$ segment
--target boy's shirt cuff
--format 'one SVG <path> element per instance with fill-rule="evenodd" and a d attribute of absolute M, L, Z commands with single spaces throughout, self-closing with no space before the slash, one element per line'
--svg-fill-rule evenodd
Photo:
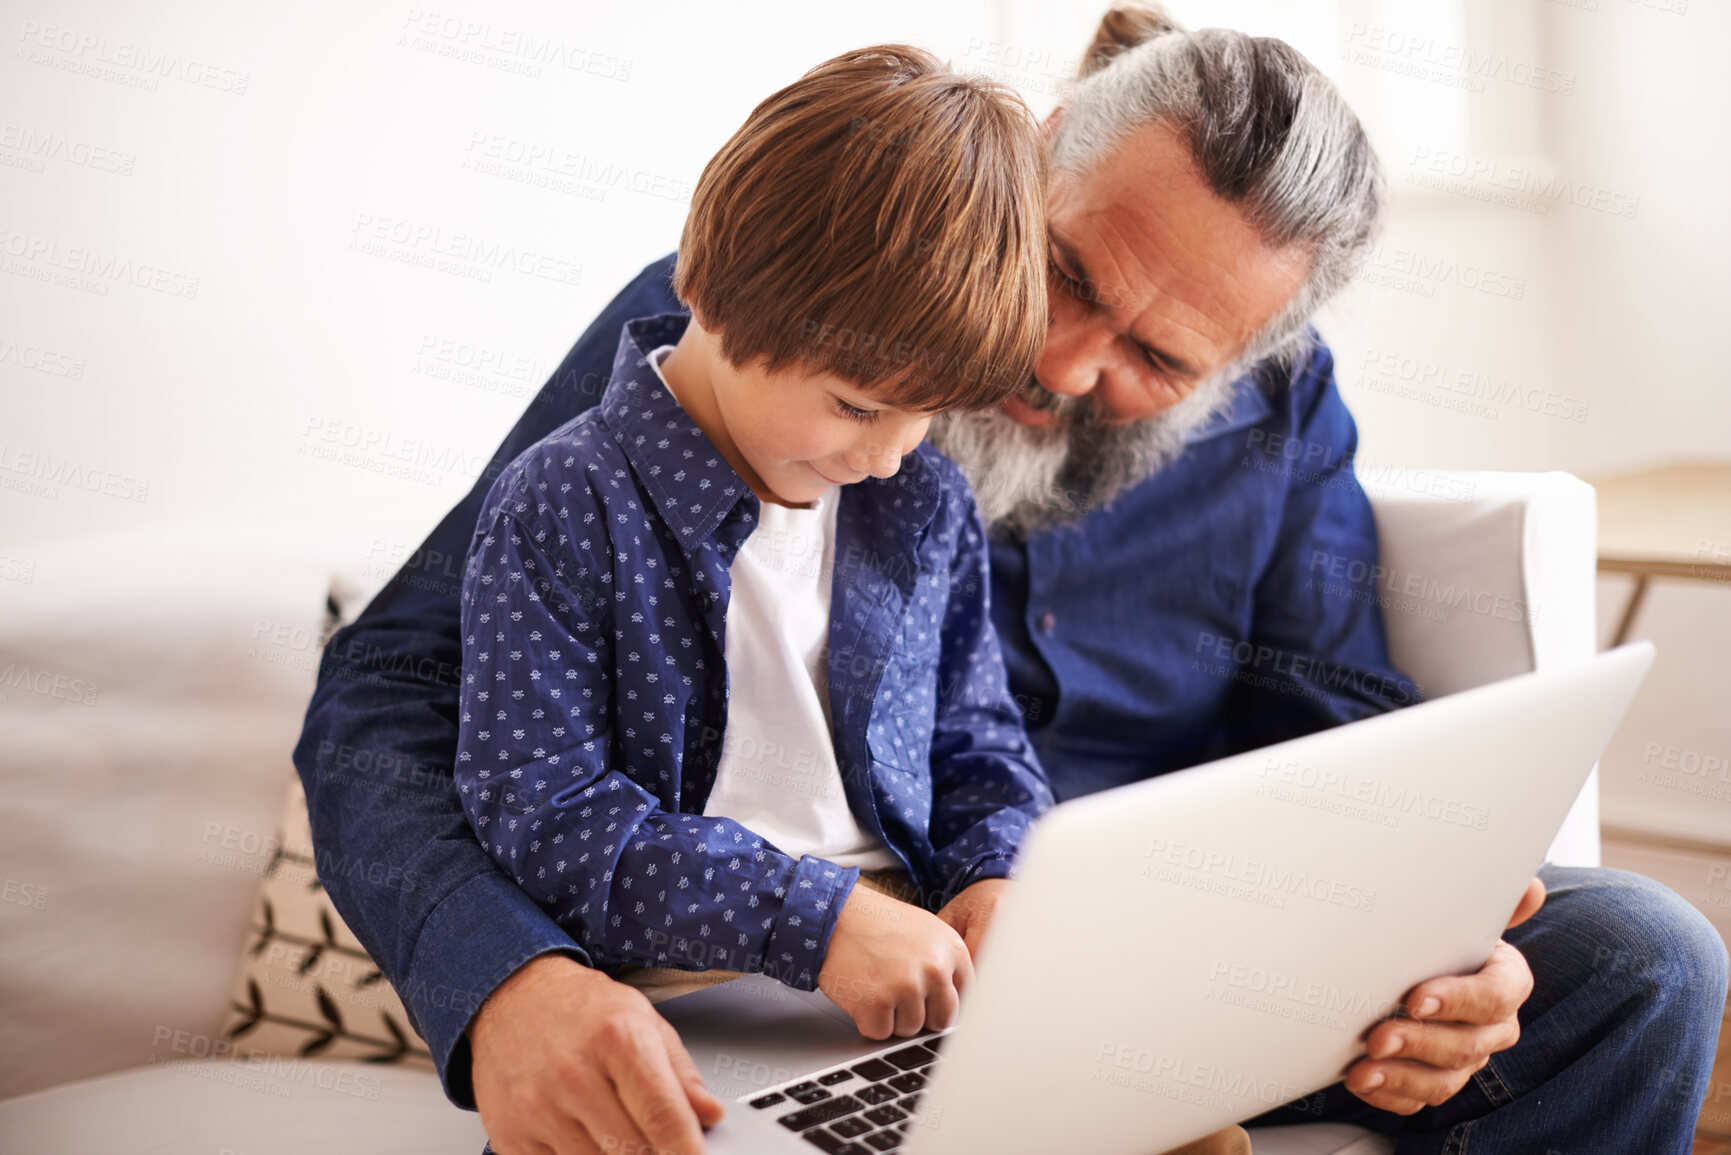
<path fill-rule="evenodd" d="M 592 967 L 592 959 L 506 874 L 490 872 L 477 875 L 445 898 L 428 917 L 417 936 L 407 979 L 396 990 L 431 1052 L 447 1098 L 458 1107 L 475 1111 L 470 1045 L 465 1033 L 484 1002 L 503 982 L 533 958 L 558 951 Z"/>
<path fill-rule="evenodd" d="M 939 853 L 939 885 L 928 900 L 932 911 L 940 909 L 973 883 L 987 879 L 1011 877 L 1016 856 L 1032 826 L 1036 816 L 1014 807 L 1006 807 L 977 823 Z"/>
<path fill-rule="evenodd" d="M 1015 859 L 1011 852 L 995 851 L 980 857 L 959 874 L 958 878 L 951 891 L 952 898 L 973 884 L 984 880 L 1007 878 L 1011 876 Z"/>
<path fill-rule="evenodd" d="M 782 904 L 781 912 L 765 950 L 762 972 L 795 989 L 814 991 L 841 909 L 859 878 L 859 867 L 842 867 L 828 860 L 808 855 L 799 859 Z"/>

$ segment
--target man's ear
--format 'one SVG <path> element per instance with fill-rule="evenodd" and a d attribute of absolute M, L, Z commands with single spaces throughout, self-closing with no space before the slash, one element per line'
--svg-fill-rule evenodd
<path fill-rule="evenodd" d="M 1059 104 L 1053 108 L 1043 123 L 1044 135 L 1049 148 L 1055 137 L 1066 111 L 1064 104 Z"/>

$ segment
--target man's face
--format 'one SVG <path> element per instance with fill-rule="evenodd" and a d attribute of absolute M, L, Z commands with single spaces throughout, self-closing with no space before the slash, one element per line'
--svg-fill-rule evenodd
<path fill-rule="evenodd" d="M 1196 170 L 1180 137 L 1163 126 L 1152 126 L 1135 133 L 1087 175 L 1056 171 L 1049 192 L 1050 292 L 1052 320 L 1035 376 L 1043 389 L 1065 397 L 1091 397 L 1107 422 L 1133 422 L 1169 409 L 1230 363 L 1301 287 L 1310 265 L 1303 251 L 1267 249 L 1240 211 L 1212 193 Z M 1042 417 L 1011 406 L 1012 416 L 1036 424 Z"/>
<path fill-rule="evenodd" d="M 1139 129 L 1084 175 L 1055 170 L 1048 192 L 1050 325 L 1033 381 L 997 412 L 948 418 L 933 439 L 967 470 L 986 518 L 1026 531 L 1047 527 L 1093 507 L 1145 477 L 1180 451 L 1184 437 L 1229 399 L 1230 368 L 1255 335 L 1298 293 L 1309 270 L 1308 254 L 1299 249 L 1269 250 L 1241 213 L 1209 190 L 1179 135 L 1161 125 Z"/>

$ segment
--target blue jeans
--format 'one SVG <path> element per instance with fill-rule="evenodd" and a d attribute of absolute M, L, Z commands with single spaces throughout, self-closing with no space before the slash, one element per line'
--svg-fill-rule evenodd
<path fill-rule="evenodd" d="M 1515 1047 L 1497 1054 L 1446 1104 L 1403 1117 L 1372 1107 L 1337 1084 L 1324 1091 L 1320 1112 L 1312 1095 L 1303 1108 L 1281 1106 L 1246 1126 L 1342 1121 L 1393 1136 L 1400 1155 L 1689 1155 L 1697 1116 L 1707 1093 L 1727 990 L 1728 954 L 1716 931 L 1698 911 L 1669 889 L 1643 876 L 1619 870 L 1547 866 L 1539 873 L 1549 892 L 1540 912 L 1503 936 L 1526 956 L 1535 978 L 1535 990 L 1519 1012 L 1521 1036 Z"/>

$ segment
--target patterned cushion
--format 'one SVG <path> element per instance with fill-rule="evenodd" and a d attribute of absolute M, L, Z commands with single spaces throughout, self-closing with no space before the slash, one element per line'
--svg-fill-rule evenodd
<path fill-rule="evenodd" d="M 237 1055 L 318 1056 L 434 1067 L 427 1046 L 413 1028 L 397 995 L 336 911 L 317 876 L 305 795 L 297 776 L 289 782 L 276 848 L 264 871 L 254 905 L 251 924 L 223 1033 Z"/>

